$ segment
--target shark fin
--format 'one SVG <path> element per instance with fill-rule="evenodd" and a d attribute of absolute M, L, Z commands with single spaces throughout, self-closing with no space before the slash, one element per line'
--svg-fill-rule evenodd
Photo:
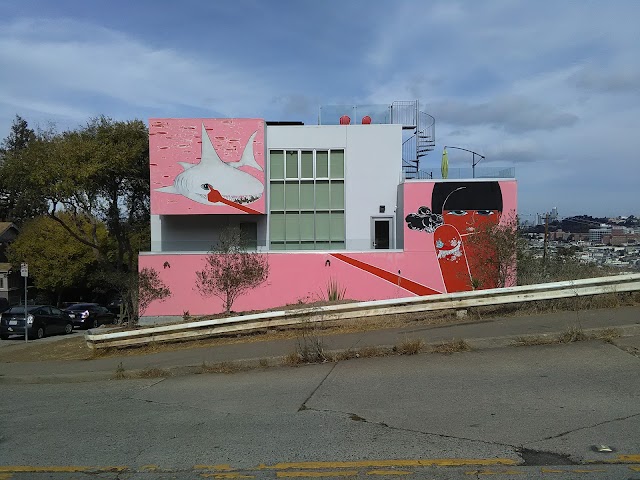
<path fill-rule="evenodd" d="M 179 165 L 185 170 L 187 170 L 195 166 L 195 164 L 184 162 L 178 162 Z"/>
<path fill-rule="evenodd" d="M 172 186 L 168 186 L 156 189 L 156 191 L 166 193 L 177 194 L 179 193 L 176 189 L 174 185 L 170 185 Z"/>
<path fill-rule="evenodd" d="M 253 143 L 257 134 L 256 130 L 250 137 L 246 144 L 242 155 L 240 161 L 231 163 L 228 165 L 238 168 L 244 166 L 248 166 L 256 169 L 261 171 L 264 169 L 256 162 L 253 149 Z"/>
<path fill-rule="evenodd" d="M 218 154 L 213 146 L 210 138 L 206 131 L 204 124 L 202 124 L 202 149 L 201 160 L 200 164 L 209 165 L 219 165 L 223 163 Z"/>

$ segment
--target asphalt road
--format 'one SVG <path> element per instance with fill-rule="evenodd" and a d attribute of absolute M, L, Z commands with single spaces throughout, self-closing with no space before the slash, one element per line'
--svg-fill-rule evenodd
<path fill-rule="evenodd" d="M 640 479 L 640 359 L 612 345 L 595 341 L 575 344 L 496 349 L 450 355 L 425 355 L 364 359 L 294 368 L 279 367 L 238 373 L 72 384 L 2 385 L 0 392 L 0 479 L 122 479 L 382 477 L 432 478 L 436 479 L 479 478 L 594 478 Z M 611 453 L 595 452 L 594 445 L 611 446 Z"/>

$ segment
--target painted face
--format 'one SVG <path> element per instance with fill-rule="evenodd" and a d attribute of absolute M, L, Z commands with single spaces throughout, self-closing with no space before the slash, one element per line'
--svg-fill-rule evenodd
<path fill-rule="evenodd" d="M 497 210 L 444 210 L 442 214 L 444 223 L 454 226 L 460 233 L 462 235 L 473 233 L 477 229 L 483 225 L 490 224 L 496 224 L 500 221 L 501 211 Z"/>

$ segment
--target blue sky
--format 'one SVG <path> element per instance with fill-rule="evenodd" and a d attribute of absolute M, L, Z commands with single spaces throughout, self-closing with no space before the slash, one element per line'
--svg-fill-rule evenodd
<path fill-rule="evenodd" d="M 521 2 L 509 1 L 374 1 L 327 0 L 320 2 L 288 0 L 179 1 L 0 1 L 0 137 L 5 137 L 16 113 L 24 117 L 33 126 L 54 122 L 59 129 L 74 128 L 100 113 L 117 119 L 160 117 L 258 117 L 270 120 L 299 120 L 315 125 L 320 103 L 389 103 L 393 101 L 419 99 L 424 110 L 437 118 L 437 147 L 423 162 L 424 169 L 438 169 L 443 145 L 457 145 L 486 155 L 485 166 L 515 165 L 519 186 L 520 213 L 524 216 L 558 207 L 561 216 L 585 213 L 596 215 L 640 215 L 640 26 L 640 1 Z M 449 150 L 450 167 L 469 167 L 471 155 Z"/>

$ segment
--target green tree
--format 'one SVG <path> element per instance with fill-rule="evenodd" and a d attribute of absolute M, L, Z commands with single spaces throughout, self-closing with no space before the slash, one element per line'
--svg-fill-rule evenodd
<path fill-rule="evenodd" d="M 17 266 L 22 262 L 27 262 L 29 266 L 29 272 L 37 288 L 48 293 L 59 304 L 65 291 L 86 282 L 92 269 L 96 267 L 96 260 L 91 248 L 73 240 L 67 231 L 57 222 L 46 216 L 42 216 L 31 220 L 25 224 L 16 240 L 11 244 L 8 250 L 9 261 Z M 98 229 L 97 237 L 103 241 L 107 241 L 107 232 L 105 226 Z M 91 229 L 91 222 L 86 221 L 80 228 Z M 66 219 L 66 214 L 60 213 L 61 217 Z"/>
<path fill-rule="evenodd" d="M 29 219 L 46 212 L 46 205 L 42 198 L 35 192 L 26 188 L 22 180 L 29 170 L 29 165 L 22 154 L 36 138 L 36 133 L 28 125 L 26 120 L 16 115 L 9 134 L 0 145 L 0 221 L 10 221 L 20 225 Z"/>
<path fill-rule="evenodd" d="M 229 314 L 236 299 L 242 294 L 258 286 L 267 280 L 269 273 L 269 267 L 268 260 L 265 254 L 247 251 L 248 242 L 238 227 L 229 227 L 222 230 L 218 241 L 214 249 L 207 255 L 204 269 L 196 272 L 196 288 L 204 296 L 215 296 L 221 299 L 226 313 Z"/>

